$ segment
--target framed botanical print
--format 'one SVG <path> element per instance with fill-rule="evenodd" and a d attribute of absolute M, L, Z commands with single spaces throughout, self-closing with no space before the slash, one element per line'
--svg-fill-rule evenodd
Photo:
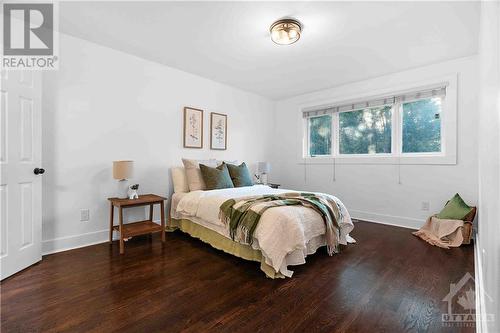
<path fill-rule="evenodd" d="M 216 150 L 227 150 L 227 115 L 212 112 L 210 120 L 210 141 L 211 149 Z"/>
<path fill-rule="evenodd" d="M 185 148 L 203 148 L 203 110 L 193 108 L 189 107 L 184 107 L 184 140 L 183 140 Z"/>

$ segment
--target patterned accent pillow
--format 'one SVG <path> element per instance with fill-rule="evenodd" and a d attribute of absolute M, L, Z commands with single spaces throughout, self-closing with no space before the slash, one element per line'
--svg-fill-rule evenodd
<path fill-rule="evenodd" d="M 226 164 L 222 164 L 215 168 L 204 165 L 205 164 L 200 164 L 200 170 L 204 181 L 206 185 L 206 189 L 209 190 L 217 189 L 232 188 L 234 187 L 229 173 Z"/>
<path fill-rule="evenodd" d="M 234 185 L 234 187 L 253 186 L 252 176 L 251 175 L 245 163 L 246 162 L 244 162 L 239 165 L 227 164 L 226 163 L 232 181 Z"/>

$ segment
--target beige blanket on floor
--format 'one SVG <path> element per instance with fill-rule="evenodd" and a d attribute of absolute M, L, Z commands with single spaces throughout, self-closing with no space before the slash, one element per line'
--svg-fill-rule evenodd
<path fill-rule="evenodd" d="M 459 247 L 463 241 L 463 236 L 462 231 L 464 222 L 461 220 L 440 219 L 434 216 L 430 216 L 425 223 L 418 231 L 412 233 L 429 243 L 436 246 L 448 249 L 451 247 Z"/>

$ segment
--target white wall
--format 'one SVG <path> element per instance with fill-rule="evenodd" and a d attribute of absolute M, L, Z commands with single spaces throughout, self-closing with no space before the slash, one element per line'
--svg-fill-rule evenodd
<path fill-rule="evenodd" d="M 457 192 L 470 204 L 477 204 L 477 169 L 477 58 L 473 56 L 362 81 L 277 102 L 275 116 L 276 132 L 273 159 L 273 171 L 270 179 L 279 182 L 286 187 L 325 192 L 338 196 L 345 204 L 354 217 L 414 228 L 418 228 L 431 213 L 439 211 L 447 201 Z M 402 165 L 400 170 L 401 174 L 401 184 L 398 183 L 398 165 L 335 165 L 335 179 L 333 165 L 301 165 L 303 130 L 300 106 L 322 101 L 360 94 L 369 95 L 376 91 L 438 78 L 458 72 L 458 134 L 457 165 Z M 430 202 L 430 211 L 421 211 L 422 201 Z"/>
<path fill-rule="evenodd" d="M 43 106 L 43 161 L 47 172 L 44 177 L 43 253 L 105 240 L 109 213 L 106 198 L 119 194 L 117 182 L 111 177 L 111 161 L 124 158 L 136 160 L 136 181 L 141 184 L 140 191 L 168 195 L 172 188 L 168 168 L 180 164 L 180 157 L 241 159 L 252 163 L 269 159 L 272 163 L 271 181 L 280 182 L 284 187 L 327 192 L 338 196 L 344 201 L 354 217 L 417 228 L 429 213 L 437 211 L 457 191 L 471 204 L 477 204 L 477 58 L 472 56 L 299 96 L 275 103 L 261 97 L 190 74 L 76 38 L 61 34 L 61 63 L 58 71 L 44 73 Z M 398 184 L 398 165 L 337 165 L 333 181 L 333 166 L 317 165 L 304 167 L 301 163 L 302 131 L 300 104 L 371 91 L 443 76 L 458 72 L 458 165 L 401 165 L 401 184 Z M 182 149 L 182 108 L 187 105 L 205 109 L 205 149 Z M 227 151 L 212 151 L 208 148 L 210 111 L 228 114 L 229 134 Z M 80 222 L 80 211 L 83 207 L 90 209 L 90 222 Z M 422 201 L 430 201 L 430 212 L 420 210 Z M 142 214 L 143 210 L 132 212 L 133 219 Z"/>
<path fill-rule="evenodd" d="M 480 53 L 480 85 L 481 89 L 479 115 L 479 224 L 476 263 L 479 267 L 479 273 L 476 277 L 480 283 L 481 289 L 476 291 L 479 298 L 482 314 L 495 314 L 495 321 L 481 324 L 482 332 L 498 332 L 500 328 L 500 270 L 500 137 L 500 8 L 499 2 L 489 2 L 483 1 L 481 10 Z"/>
<path fill-rule="evenodd" d="M 169 167 L 181 164 L 181 157 L 231 159 L 245 160 L 251 164 L 270 158 L 268 143 L 271 138 L 273 103 L 259 96 L 236 89 L 190 74 L 85 41 L 60 34 L 60 67 L 58 71 L 44 72 L 43 87 L 43 165 L 47 171 L 44 176 L 43 253 L 105 240 L 107 236 L 109 207 L 106 198 L 119 195 L 117 182 L 111 178 L 111 161 L 121 159 L 134 159 L 136 168 L 136 175 L 133 181 L 140 183 L 140 192 L 168 195 L 172 189 L 169 173 Z M 184 105 L 204 109 L 204 149 L 183 149 L 182 144 L 182 112 Z M 209 149 L 209 112 L 220 112 L 228 115 L 228 151 L 213 151 Z M 83 207 L 90 209 L 90 222 L 80 222 L 80 211 Z M 143 215 L 141 210 L 132 212 L 136 215 Z"/>

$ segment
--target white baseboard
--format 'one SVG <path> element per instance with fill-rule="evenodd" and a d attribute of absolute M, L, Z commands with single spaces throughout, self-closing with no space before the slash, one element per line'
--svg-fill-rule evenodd
<path fill-rule="evenodd" d="M 42 241 L 42 255 L 47 255 L 65 251 L 98 244 L 108 242 L 109 238 L 109 229 L 86 233 L 78 235 L 74 235 L 47 240 Z M 118 240 L 117 233 L 114 231 L 113 240 Z M 153 222 L 160 224 L 160 220 Z"/>
<path fill-rule="evenodd" d="M 361 220 L 365 221 L 406 228 L 418 230 L 426 221 L 418 219 L 399 216 L 395 216 L 389 215 L 372 213 L 368 212 L 350 209 L 349 212 L 352 218 Z"/>
<path fill-rule="evenodd" d="M 88 246 L 106 242 L 108 241 L 109 233 L 108 229 L 81 234 L 63 237 L 42 241 L 42 255 L 47 255 L 55 253 Z M 350 210 L 352 218 L 370 222 L 413 229 L 418 229 L 425 221 L 409 218 L 396 216 L 377 214 L 355 210 Z M 114 237 L 115 241 L 118 238 Z M 159 221 L 155 221 L 154 222 L 159 223 Z"/>
<path fill-rule="evenodd" d="M 47 240 L 42 241 L 42 255 L 46 255 L 69 250 L 102 243 L 108 241 L 109 234 L 109 230 L 102 230 L 98 231 L 58 238 Z"/>
<path fill-rule="evenodd" d="M 476 295 L 475 298 L 476 318 L 480 318 L 486 314 L 485 297 L 483 278 L 482 262 L 482 258 L 480 242 L 479 238 L 476 233 L 474 241 L 474 256 L 475 278 L 474 276 L 475 284 L 475 291 Z M 487 322 L 482 320 L 478 321 L 476 319 L 476 333 L 488 333 L 488 327 Z"/>

